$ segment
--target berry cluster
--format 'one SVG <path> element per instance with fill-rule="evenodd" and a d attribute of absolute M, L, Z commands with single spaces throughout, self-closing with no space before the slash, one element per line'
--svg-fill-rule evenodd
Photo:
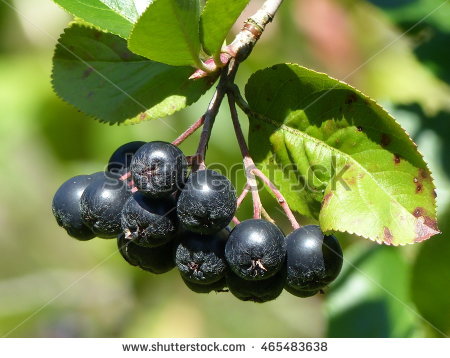
<path fill-rule="evenodd" d="M 195 168 L 188 174 L 188 160 L 179 148 L 170 143 L 155 141 L 150 143 L 138 142 L 127 143 L 115 151 L 111 157 L 105 172 L 73 177 L 64 183 L 55 194 L 52 207 L 57 223 L 73 237 L 80 240 L 88 240 L 94 237 L 117 238 L 120 253 L 128 263 L 156 274 L 167 272 L 176 266 L 185 284 L 194 292 L 203 293 L 228 290 L 239 299 L 247 301 L 264 302 L 275 299 L 285 289 L 292 294 L 301 297 L 313 296 L 336 278 L 342 266 L 342 249 L 334 236 L 325 236 L 318 226 L 310 225 L 296 229 L 286 237 L 274 223 L 259 218 L 246 220 L 238 224 L 231 230 L 228 226 L 234 217 L 237 207 L 237 199 L 234 187 L 226 177 L 212 170 Z"/>

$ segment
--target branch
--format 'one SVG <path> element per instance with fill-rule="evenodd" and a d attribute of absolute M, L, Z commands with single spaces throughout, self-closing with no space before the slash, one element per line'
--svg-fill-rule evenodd
<path fill-rule="evenodd" d="M 206 61 L 206 68 L 199 68 L 191 75 L 190 79 L 196 79 L 208 76 L 222 68 L 233 58 L 237 59 L 238 63 L 244 61 L 250 54 L 267 26 L 273 19 L 283 1 L 284 0 L 266 0 L 260 9 L 244 23 L 243 27 L 240 32 L 236 35 L 235 39 L 229 45 L 222 48 L 222 53 L 214 59 Z"/>

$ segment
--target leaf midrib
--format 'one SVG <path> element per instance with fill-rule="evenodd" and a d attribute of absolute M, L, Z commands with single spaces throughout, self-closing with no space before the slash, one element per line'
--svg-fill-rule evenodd
<path fill-rule="evenodd" d="M 374 177 L 360 162 L 355 159 L 350 155 L 335 148 L 327 144 L 322 141 L 303 132 L 294 128 L 289 127 L 284 124 L 275 121 L 259 113 L 251 113 L 256 114 L 255 118 L 262 120 L 277 129 L 277 131 L 283 130 L 291 134 L 300 136 L 306 140 L 310 140 L 318 145 L 326 148 L 340 156 L 348 157 L 354 163 L 374 181 L 383 193 L 404 210 L 408 215 L 413 216 L 407 209 L 386 191 Z M 414 217 L 415 221 L 418 219 Z"/>

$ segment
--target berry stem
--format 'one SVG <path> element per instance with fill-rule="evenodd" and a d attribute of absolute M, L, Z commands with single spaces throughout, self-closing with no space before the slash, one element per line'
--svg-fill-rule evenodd
<path fill-rule="evenodd" d="M 272 192 L 281 206 L 294 229 L 298 229 L 300 227 L 285 198 L 278 189 L 256 166 L 250 155 L 249 150 L 244 137 L 242 129 L 240 125 L 235 103 L 235 98 L 233 90 L 229 90 L 227 94 L 230 107 L 231 115 L 237 139 L 242 153 L 248 184 L 251 188 L 254 202 L 254 218 L 261 218 L 262 204 L 258 193 L 258 189 L 255 176 L 260 178 L 264 183 Z"/>
<path fill-rule="evenodd" d="M 247 185 L 252 192 L 253 206 L 253 216 L 256 220 L 261 218 L 262 206 L 261 200 L 259 194 L 257 182 L 252 170 L 255 166 L 253 160 L 250 155 L 239 121 L 234 99 L 233 94 L 228 94 L 228 100 L 230 108 L 231 115 L 236 135 L 243 158 L 243 160 L 247 181 Z"/>
<path fill-rule="evenodd" d="M 250 187 L 248 183 L 247 182 L 242 192 L 238 198 L 237 201 L 237 207 L 238 209 L 242 202 L 245 198 L 250 190 Z"/>
<path fill-rule="evenodd" d="M 198 129 L 203 125 L 205 120 L 205 116 L 203 116 L 195 122 L 183 133 L 176 139 L 172 142 L 173 145 L 178 146 L 183 142 Z"/>

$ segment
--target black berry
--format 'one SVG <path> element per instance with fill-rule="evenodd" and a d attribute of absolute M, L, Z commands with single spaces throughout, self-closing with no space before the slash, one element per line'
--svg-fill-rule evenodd
<path fill-rule="evenodd" d="M 293 295 L 301 298 L 305 298 L 310 297 L 315 295 L 320 291 L 318 290 L 303 290 L 295 289 L 287 285 L 286 284 L 285 289 L 286 291 Z"/>
<path fill-rule="evenodd" d="M 242 222 L 235 227 L 231 233 L 225 249 L 225 253 L 226 259 L 232 271 L 241 278 L 248 280 L 256 280 L 265 279 L 277 273 L 281 268 L 285 262 L 286 252 L 285 238 L 283 234 L 277 226 L 267 221 L 259 219 L 251 219 Z"/>
<path fill-rule="evenodd" d="M 271 277 L 263 280 L 251 281 L 243 279 L 232 272 L 227 273 L 226 279 L 227 281 L 227 286 L 232 294 L 239 299 L 243 301 L 249 301 L 261 303 L 276 299 L 282 292 L 285 285 L 286 275 L 286 269 L 282 269 Z"/>
<path fill-rule="evenodd" d="M 138 149 L 133 158 L 130 167 L 133 180 L 138 190 L 147 195 L 154 198 L 158 198 L 168 196 L 182 187 L 185 181 L 187 173 L 187 159 L 179 148 L 167 142 L 154 141 L 147 143 Z"/>
<path fill-rule="evenodd" d="M 119 250 L 123 258 L 131 265 L 140 267 L 142 269 L 155 274 L 161 274 L 169 271 L 175 267 L 174 255 L 175 245 L 173 241 L 171 241 L 159 247 L 151 248 L 144 247 L 137 245 L 132 241 L 125 238 L 125 235 L 120 234 L 117 241 Z"/>
<path fill-rule="evenodd" d="M 224 277 L 227 267 L 224 255 L 225 245 L 229 235 L 228 230 L 221 230 L 220 232 L 210 235 L 201 235 L 197 233 L 186 232 L 181 235 L 181 239 L 176 251 L 176 264 L 183 278 L 191 282 L 199 284 L 209 284 L 218 281 Z"/>
<path fill-rule="evenodd" d="M 108 163 L 107 170 L 109 172 L 117 172 L 123 174 L 128 171 L 129 166 L 130 167 L 132 159 L 137 150 L 146 143 L 142 141 L 134 141 L 125 144 L 119 147 L 111 156 Z"/>
<path fill-rule="evenodd" d="M 236 195 L 234 187 L 226 177 L 212 170 L 200 170 L 191 174 L 184 188 L 179 196 L 177 207 L 178 216 L 181 222 L 187 230 L 204 234 L 211 234 L 224 228 L 229 224 L 235 213 L 236 209 Z"/>
<path fill-rule="evenodd" d="M 131 194 L 127 187 L 126 183 L 122 182 L 110 182 L 110 178 L 105 177 L 101 180 L 96 180 L 87 187 L 81 197 L 81 216 L 86 225 L 98 236 L 102 238 L 113 238 L 118 236 L 121 232 L 121 212 L 125 203 Z"/>
<path fill-rule="evenodd" d="M 341 269 L 343 261 L 342 250 L 336 238 L 331 235 L 324 235 L 319 226 L 315 225 L 308 225 L 294 231 L 286 237 L 287 251 L 287 285 L 296 290 L 306 291 L 318 290 L 324 287 L 333 281 L 338 275 Z"/>
<path fill-rule="evenodd" d="M 177 233 L 177 226 L 176 203 L 172 197 L 157 199 L 150 198 L 139 192 L 137 192 L 128 198 L 123 208 L 121 215 L 121 221 L 122 229 L 128 238 L 133 240 L 137 245 L 149 247 L 156 247 L 164 244 L 171 240 Z"/>
<path fill-rule="evenodd" d="M 52 204 L 52 210 L 58 224 L 66 230 L 69 235 L 79 240 L 88 240 L 94 238 L 95 234 L 91 230 L 82 220 L 81 213 L 80 199 L 87 186 L 96 180 L 104 176 L 103 172 L 99 172 L 91 175 L 81 175 L 71 178 L 61 185 L 54 196 Z"/>
<path fill-rule="evenodd" d="M 225 290 L 226 285 L 226 281 L 225 277 L 218 281 L 214 282 L 210 284 L 202 284 L 194 283 L 185 279 L 183 276 L 181 276 L 183 281 L 190 290 L 196 293 L 210 293 L 214 291 L 217 292 L 224 292 Z"/>

